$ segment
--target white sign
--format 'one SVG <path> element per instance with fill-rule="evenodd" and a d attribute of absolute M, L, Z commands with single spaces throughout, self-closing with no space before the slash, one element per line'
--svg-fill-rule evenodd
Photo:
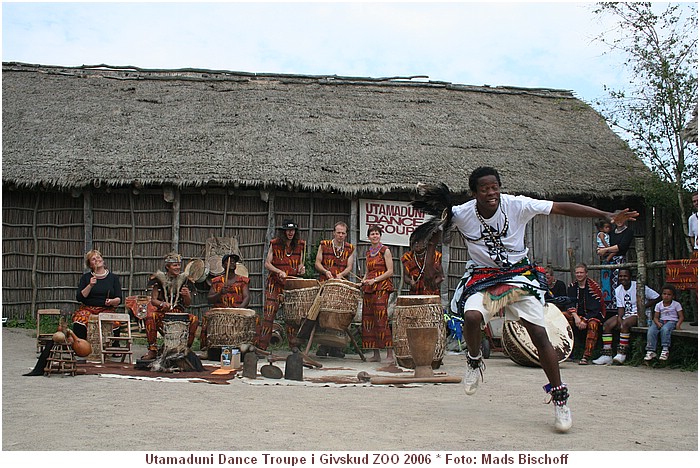
<path fill-rule="evenodd" d="M 368 242 L 367 229 L 373 225 L 378 225 L 383 231 L 381 243 L 389 245 L 409 246 L 409 239 L 412 232 L 427 220 L 429 216 L 411 206 L 409 202 L 378 200 L 360 199 L 360 240 Z"/>

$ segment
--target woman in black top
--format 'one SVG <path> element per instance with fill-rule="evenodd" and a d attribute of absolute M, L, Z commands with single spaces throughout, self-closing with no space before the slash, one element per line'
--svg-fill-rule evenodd
<path fill-rule="evenodd" d="M 616 222 L 616 228 L 610 232 L 610 246 L 596 249 L 599 256 L 605 256 L 613 252 L 613 254 L 610 264 L 621 264 L 626 263 L 626 259 L 627 253 L 631 245 L 633 238 L 633 231 L 628 225 L 626 221 L 621 222 Z M 618 284 L 618 277 L 619 269 L 612 270 L 611 280 L 613 293 Z"/>
<path fill-rule="evenodd" d="M 85 265 L 91 269 L 82 275 L 77 288 L 76 299 L 82 305 L 73 313 L 73 331 L 78 337 L 86 339 L 88 322 L 91 315 L 103 312 L 114 312 L 123 300 L 123 293 L 118 276 L 106 269 L 104 259 L 99 251 L 94 249 L 85 254 Z M 116 329 L 120 324 L 114 323 Z"/>

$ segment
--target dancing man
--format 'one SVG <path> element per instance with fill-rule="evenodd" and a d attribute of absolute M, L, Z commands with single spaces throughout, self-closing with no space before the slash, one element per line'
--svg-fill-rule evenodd
<path fill-rule="evenodd" d="M 504 307 L 507 320 L 520 321 L 527 331 L 538 352 L 540 363 L 549 381 L 544 387 L 555 407 L 555 429 L 561 432 L 567 432 L 572 424 L 571 412 L 567 405 L 568 389 L 561 379 L 557 356 L 546 332 L 544 314 L 544 296 L 547 286 L 543 269 L 530 262 L 524 240 L 526 224 L 538 214 L 547 215 L 551 214 L 608 219 L 635 219 L 639 213 L 627 209 L 613 213 L 570 202 L 555 202 L 505 194 L 501 194 L 500 174 L 493 167 L 478 167 L 469 176 L 469 187 L 475 199 L 454 207 L 450 190 L 443 184 L 432 186 L 419 184 L 419 194 L 423 199 L 412 202 L 414 207 L 434 217 L 414 231 L 411 241 L 428 240 L 428 255 L 432 254 L 436 241 L 449 242 L 449 230 L 455 226 L 463 236 L 471 260 L 467 262 L 466 271 L 456 290 L 451 304 L 453 313 L 464 313 L 464 333 L 468 347 L 466 371 L 463 382 L 466 395 L 474 394 L 485 369 L 481 352 L 481 331 L 493 315 Z M 426 280 L 436 273 L 426 268 Z"/>

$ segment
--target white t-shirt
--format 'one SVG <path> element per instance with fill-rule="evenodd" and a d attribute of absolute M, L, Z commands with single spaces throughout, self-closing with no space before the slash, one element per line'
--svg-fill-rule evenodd
<path fill-rule="evenodd" d="M 681 304 L 674 300 L 673 300 L 669 306 L 665 306 L 662 301 L 656 304 L 655 308 L 655 312 L 659 312 L 659 321 L 673 321 L 677 322 L 679 319 L 679 312 L 683 310 Z"/>
<path fill-rule="evenodd" d="M 482 220 L 490 229 L 490 234 L 476 215 L 476 199 L 451 208 L 454 216 L 453 222 L 464 237 L 471 258 L 477 266 L 493 267 L 498 266 L 507 266 L 515 264 L 527 256 L 528 250 L 524 242 L 525 229 L 528 222 L 538 214 L 549 215 L 553 205 L 552 201 L 538 200 L 523 196 L 515 196 L 501 193 L 499 208 L 491 218 Z M 507 221 L 507 229 L 503 232 Z"/>
<path fill-rule="evenodd" d="M 689 236 L 694 238 L 694 250 L 698 250 L 698 213 L 693 213 L 688 220 L 688 228 Z"/>
<path fill-rule="evenodd" d="M 623 319 L 633 315 L 637 315 L 637 302 L 636 281 L 632 281 L 629 289 L 625 290 L 623 285 L 620 284 L 615 290 L 616 307 L 625 309 L 623 315 Z M 646 301 L 654 300 L 659 297 L 659 294 L 648 286 L 645 286 L 645 293 Z"/>

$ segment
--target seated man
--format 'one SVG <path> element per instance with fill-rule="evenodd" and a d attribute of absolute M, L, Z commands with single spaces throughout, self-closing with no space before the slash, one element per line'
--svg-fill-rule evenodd
<path fill-rule="evenodd" d="M 165 257 L 164 262 L 166 272 L 158 271 L 151 276 L 148 286 L 152 288 L 150 307 L 145 320 L 145 325 L 148 344 L 148 353 L 140 358 L 143 360 L 153 360 L 157 358 L 157 331 L 163 329 L 163 320 L 166 313 L 184 313 L 191 303 L 191 295 L 186 274 L 181 272 L 181 256 L 173 251 Z M 192 347 L 198 325 L 198 317 L 189 313 L 188 318 L 189 322 L 187 348 Z"/>
<path fill-rule="evenodd" d="M 572 282 L 567 291 L 568 296 L 574 305 L 563 312 L 575 332 L 579 330 L 586 333 L 584 352 L 579 364 L 584 365 L 589 364 L 593 350 L 597 344 L 598 334 L 604 319 L 605 303 L 600 285 L 588 277 L 587 265 L 580 263 L 575 268 L 575 275 L 576 281 Z"/>
<path fill-rule="evenodd" d="M 620 268 L 618 276 L 620 285 L 615 290 L 615 295 L 618 312 L 617 316 L 608 319 L 605 323 L 602 337 L 603 341 L 603 354 L 597 359 L 592 362 L 599 365 L 623 364 L 626 358 L 626 354 L 629 342 L 631 328 L 637 325 L 638 320 L 637 313 L 637 294 L 636 281 L 631 280 L 632 276 L 630 268 Z M 647 285 L 645 289 L 645 297 L 647 301 L 644 305 L 645 309 L 652 307 L 661 300 L 661 296 Z M 620 330 L 620 338 L 618 352 L 613 359 L 612 352 L 613 330 Z"/>
<path fill-rule="evenodd" d="M 545 301 L 556 305 L 560 310 L 565 311 L 570 306 L 572 306 L 572 302 L 567 295 L 567 287 L 564 282 L 555 278 L 553 268 L 549 266 L 545 268 L 545 276 L 547 280 L 547 289 L 545 293 Z"/>
<path fill-rule="evenodd" d="M 212 285 L 207 297 L 208 302 L 213 305 L 213 308 L 246 308 L 250 302 L 249 291 L 249 277 L 241 276 L 236 274 L 236 266 L 240 261 L 240 257 L 235 254 L 228 254 L 223 256 L 222 263 L 224 270 L 223 274 L 212 279 Z M 207 338 L 208 332 L 208 325 L 209 311 L 203 315 L 200 336 L 200 349 L 204 349 L 208 347 L 208 342 Z"/>

